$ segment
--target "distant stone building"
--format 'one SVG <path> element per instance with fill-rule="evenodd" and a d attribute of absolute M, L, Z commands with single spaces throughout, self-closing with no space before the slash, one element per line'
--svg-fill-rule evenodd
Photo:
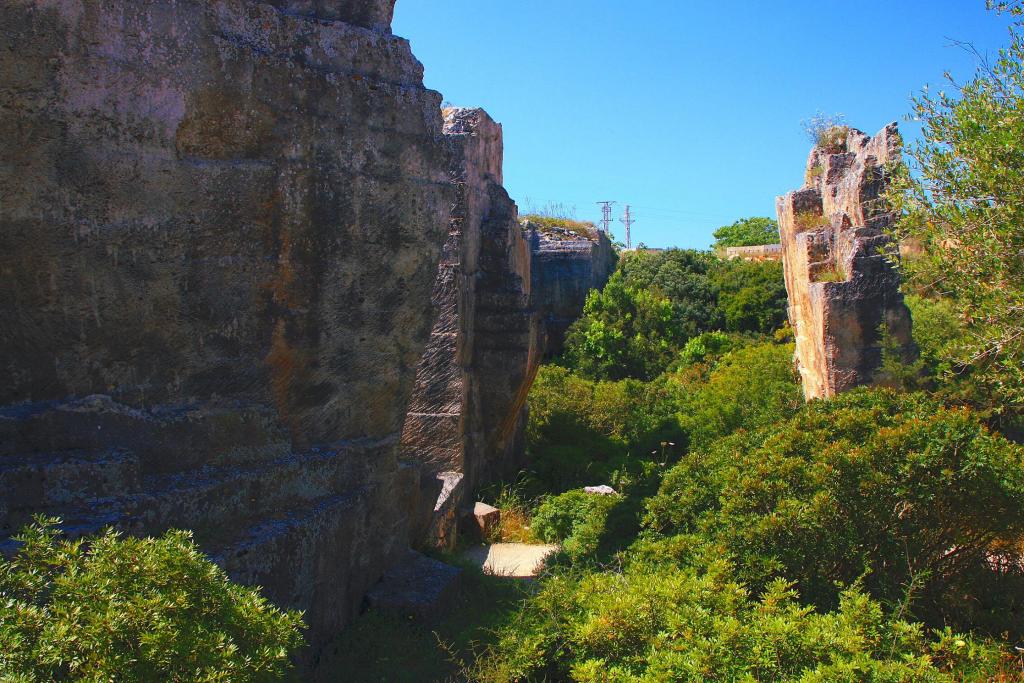
<path fill-rule="evenodd" d="M 782 261 L 782 244 L 770 244 L 764 245 L 737 247 L 728 247 L 724 249 L 723 256 L 726 260 L 733 260 L 740 259 L 748 261 Z"/>

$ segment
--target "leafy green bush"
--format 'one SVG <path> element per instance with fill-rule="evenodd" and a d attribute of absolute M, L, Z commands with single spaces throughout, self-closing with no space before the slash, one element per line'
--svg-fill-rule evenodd
<path fill-rule="evenodd" d="M 729 247 L 757 246 L 771 244 L 778 244 L 780 240 L 778 224 L 774 219 L 766 217 L 752 217 L 736 221 L 730 225 L 720 227 L 713 232 L 715 241 L 711 248 L 722 249 Z"/>
<path fill-rule="evenodd" d="M 732 578 L 732 567 L 721 560 L 705 570 L 674 569 L 631 566 L 621 573 L 609 571 L 552 576 L 503 634 L 498 645 L 479 661 L 468 678 L 485 683 L 534 680 L 568 680 L 598 683 L 609 681 L 803 681 L 888 681 L 913 682 L 979 680 L 998 667 L 999 649 L 946 630 L 930 641 L 918 625 L 885 618 L 881 606 L 856 590 L 844 591 L 836 611 L 821 614 L 801 605 L 790 585 L 781 580 L 770 583 L 758 599 Z"/>
<path fill-rule="evenodd" d="M 713 331 L 704 333 L 690 339 L 683 348 L 680 357 L 680 364 L 685 365 L 691 365 L 712 360 L 741 345 L 736 338 L 720 331 Z"/>
<path fill-rule="evenodd" d="M 793 348 L 791 344 L 772 344 L 768 343 L 739 349 L 724 356 L 715 367 L 705 383 L 679 383 L 679 374 L 668 380 L 678 384 L 680 410 L 679 421 L 682 429 L 688 434 L 690 443 L 695 446 L 705 445 L 738 429 L 754 429 L 768 425 L 789 416 L 801 406 L 803 401 L 801 388 L 795 376 L 792 362 Z"/>
<path fill-rule="evenodd" d="M 621 500 L 618 496 L 589 494 L 582 490 L 572 490 L 547 499 L 537 508 L 532 521 L 532 530 L 537 537 L 548 543 L 561 543 L 563 552 L 571 559 L 578 560 L 597 551 L 610 512 Z"/>
<path fill-rule="evenodd" d="M 148 682 L 157 681 L 278 681 L 289 667 L 289 652 L 302 645 L 301 613 L 278 610 L 252 589 L 234 584 L 198 550 L 188 532 L 172 531 L 160 538 L 135 539 L 108 532 L 87 542 L 63 540 L 55 527 L 59 520 L 40 519 L 17 537 L 23 544 L 15 557 L 0 564 L 0 673 L 3 680 L 48 682 L 70 680 Z"/>
<path fill-rule="evenodd" d="M 616 273 L 602 291 L 591 291 L 586 300 L 582 317 L 569 328 L 566 340 L 566 357 L 569 363 L 583 375 L 596 379 L 621 379 L 629 377 L 651 379 L 661 372 L 672 360 L 685 339 L 685 322 L 671 301 L 652 290 L 631 288 Z"/>
<path fill-rule="evenodd" d="M 664 378 L 646 384 L 635 380 L 609 381 L 594 381 L 579 376 L 564 368 L 550 365 L 541 368 L 530 393 L 530 416 L 527 428 L 527 447 L 536 484 L 543 484 L 544 489 L 538 493 L 564 490 L 589 484 L 610 482 L 614 471 L 639 464 L 636 456 L 648 452 L 660 441 L 672 442 L 676 454 L 685 446 L 685 434 L 680 431 L 676 417 L 677 408 L 673 392 Z"/>
<path fill-rule="evenodd" d="M 648 501 L 648 524 L 662 533 L 696 533 L 728 550 L 736 558 L 738 575 L 758 588 L 779 576 L 795 581 L 804 597 L 823 607 L 833 607 L 840 593 L 836 583 L 850 585 L 859 580 L 870 595 L 892 606 L 909 599 L 912 612 L 931 623 L 1017 631 L 1024 600 L 1019 564 L 1013 559 L 1024 538 L 1024 449 L 992 434 L 968 410 L 948 409 L 921 394 L 899 394 L 885 390 L 858 390 L 829 401 L 814 401 L 789 420 L 756 432 L 742 432 L 714 443 L 709 449 L 688 455 L 665 476 L 659 494 Z"/>
<path fill-rule="evenodd" d="M 788 299 L 784 280 L 782 263 L 774 261 L 754 262 L 735 260 L 721 262 L 712 270 L 711 279 L 718 293 L 718 303 L 724 318 L 726 330 L 737 332 L 770 333 L 783 325 L 787 318 Z"/>

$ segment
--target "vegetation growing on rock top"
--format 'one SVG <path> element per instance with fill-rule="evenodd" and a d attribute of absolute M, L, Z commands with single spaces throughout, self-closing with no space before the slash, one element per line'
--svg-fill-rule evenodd
<path fill-rule="evenodd" d="M 569 240 L 578 238 L 597 239 L 598 233 L 595 223 L 588 221 L 582 221 L 567 217 L 546 215 L 535 213 L 520 215 L 521 222 L 531 224 L 537 227 L 542 234 L 549 239 L 558 240 Z"/>

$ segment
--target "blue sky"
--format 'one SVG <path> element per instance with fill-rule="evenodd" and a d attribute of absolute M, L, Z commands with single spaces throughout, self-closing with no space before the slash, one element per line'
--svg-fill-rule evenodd
<path fill-rule="evenodd" d="M 408 38 L 426 69 L 426 84 L 457 106 L 481 106 L 504 125 L 506 186 L 522 211 L 554 201 L 575 206 L 578 219 L 599 219 L 598 200 L 616 200 L 615 217 L 630 202 L 637 219 L 632 238 L 652 246 L 707 247 L 714 228 L 748 215 L 774 215 L 774 197 L 800 185 L 809 145 L 799 123 L 819 111 L 845 114 L 848 123 L 870 133 L 897 119 L 908 138 L 917 135 L 916 127 L 903 121 L 910 108 L 910 96 L 927 84 L 940 89 L 946 69 L 961 80 L 974 73 L 976 59 L 950 41 L 968 41 L 990 55 L 1006 43 L 1008 18 L 984 11 L 984 0 L 734 0 L 728 3 L 695 0 L 398 0 L 393 32 Z"/>

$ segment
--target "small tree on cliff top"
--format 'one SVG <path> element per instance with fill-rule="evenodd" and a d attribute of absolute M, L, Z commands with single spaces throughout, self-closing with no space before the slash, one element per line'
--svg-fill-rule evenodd
<path fill-rule="evenodd" d="M 923 246 L 924 255 L 905 261 L 904 268 L 914 286 L 950 298 L 965 328 L 965 336 L 950 349 L 955 362 L 975 368 L 978 377 L 989 385 L 996 399 L 1024 408 L 1024 67 L 1024 43 L 1020 2 L 989 3 L 989 7 L 1017 16 L 1010 30 L 1010 41 L 993 65 L 978 55 L 981 64 L 973 80 L 961 86 L 950 78 L 949 90 L 934 93 L 927 90 L 915 100 L 915 116 L 924 123 L 923 140 L 907 150 L 917 173 L 904 169 L 889 199 L 904 212 L 895 232 L 898 238 L 912 238 Z"/>

